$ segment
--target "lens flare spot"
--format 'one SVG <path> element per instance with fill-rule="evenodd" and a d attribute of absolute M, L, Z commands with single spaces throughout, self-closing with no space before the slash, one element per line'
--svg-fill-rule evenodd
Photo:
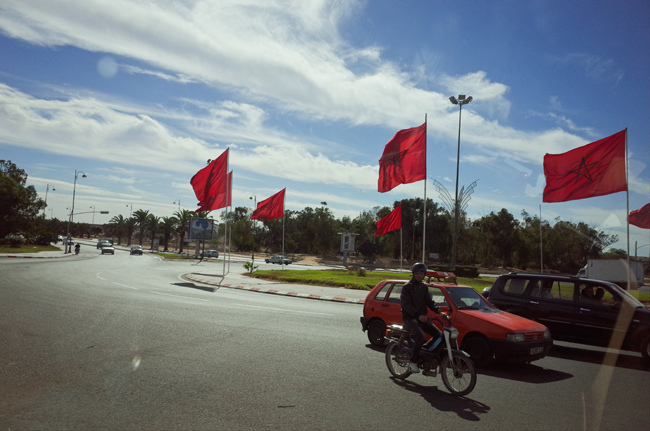
<path fill-rule="evenodd" d="M 132 366 L 134 371 L 138 369 L 140 365 L 141 361 L 141 359 L 140 357 L 136 355 L 132 360 Z"/>

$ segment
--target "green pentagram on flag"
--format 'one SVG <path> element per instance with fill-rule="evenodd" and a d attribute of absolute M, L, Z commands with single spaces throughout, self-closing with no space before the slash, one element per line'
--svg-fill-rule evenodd
<path fill-rule="evenodd" d="M 573 173 L 576 174 L 576 178 L 575 182 L 579 181 L 582 176 L 589 181 L 593 183 L 593 179 L 590 171 L 594 166 L 598 164 L 598 162 L 594 162 L 589 164 L 586 163 L 584 157 L 583 157 L 578 168 L 577 169 L 568 171 L 569 174 Z"/>

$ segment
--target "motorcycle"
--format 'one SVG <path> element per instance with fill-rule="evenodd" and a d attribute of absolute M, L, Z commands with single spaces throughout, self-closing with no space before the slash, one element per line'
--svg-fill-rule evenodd
<path fill-rule="evenodd" d="M 475 387 L 477 377 L 474 364 L 470 356 L 465 352 L 459 349 L 457 342 L 458 330 L 452 326 L 450 317 L 442 312 L 443 319 L 434 319 L 441 322 L 443 326 L 443 335 L 434 340 L 433 338 L 428 340 L 422 345 L 418 367 L 423 370 L 425 376 L 435 377 L 440 374 L 444 384 L 453 395 L 462 396 L 469 394 Z M 405 379 L 412 373 L 410 369 L 410 359 L 412 355 L 412 347 L 414 342 L 410 331 L 405 329 L 400 325 L 390 325 L 386 337 L 389 342 L 385 355 L 387 368 L 393 376 L 400 379 Z"/>
<path fill-rule="evenodd" d="M 75 246 L 75 255 L 78 255 L 80 251 L 80 245 L 78 244 L 76 245 Z"/>

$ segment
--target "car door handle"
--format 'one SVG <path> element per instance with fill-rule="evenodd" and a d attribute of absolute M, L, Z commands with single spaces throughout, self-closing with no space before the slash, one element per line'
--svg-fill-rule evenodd
<path fill-rule="evenodd" d="M 382 307 L 389 307 L 389 304 L 384 303 L 383 302 Z"/>
<path fill-rule="evenodd" d="M 590 309 L 582 308 L 581 306 L 580 311 L 583 312 L 591 312 L 591 310 Z"/>
<path fill-rule="evenodd" d="M 539 305 L 539 302 L 537 301 L 532 301 L 531 299 L 530 304 L 537 305 Z"/>

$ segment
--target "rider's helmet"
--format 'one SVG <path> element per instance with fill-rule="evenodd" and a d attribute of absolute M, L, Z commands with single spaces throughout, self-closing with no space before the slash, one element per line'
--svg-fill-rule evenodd
<path fill-rule="evenodd" d="M 413 265 L 411 270 L 414 275 L 417 272 L 422 272 L 426 273 L 427 271 L 427 267 L 424 263 L 418 262 Z"/>

